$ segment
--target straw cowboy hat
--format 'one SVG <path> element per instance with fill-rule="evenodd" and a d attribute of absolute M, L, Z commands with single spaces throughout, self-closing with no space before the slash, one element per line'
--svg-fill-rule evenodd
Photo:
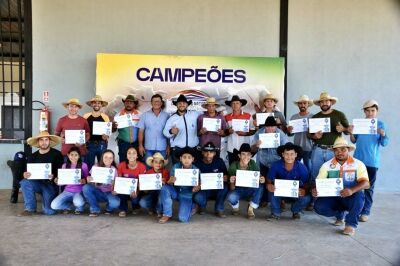
<path fill-rule="evenodd" d="M 31 137 L 27 139 L 27 144 L 33 147 L 39 148 L 38 143 L 39 139 L 42 138 L 46 137 L 49 138 L 50 142 L 50 147 L 53 147 L 61 143 L 61 137 L 54 135 L 50 135 L 47 131 L 43 131 L 39 133 L 39 135 Z"/>
<path fill-rule="evenodd" d="M 108 105 L 108 102 L 101 99 L 103 98 L 99 95 L 95 95 L 95 96 L 85 103 L 89 106 L 93 105 L 92 104 L 92 102 L 101 102 L 103 108 L 104 107 Z"/>
<path fill-rule="evenodd" d="M 343 137 L 337 137 L 332 147 L 332 149 L 345 147 L 349 149 L 349 151 L 351 151 L 355 149 L 355 146 L 353 144 L 349 144 Z"/>
<path fill-rule="evenodd" d="M 215 98 L 213 97 L 211 97 L 207 99 L 206 103 L 202 104 L 201 106 L 206 109 L 207 107 L 207 105 L 215 105 L 217 108 L 221 105 L 217 103 Z"/>
<path fill-rule="evenodd" d="M 76 98 L 72 98 L 68 100 L 69 101 L 61 104 L 66 108 L 69 106 L 67 105 L 71 105 L 70 104 L 78 106 L 80 108 L 82 108 L 82 106 L 79 101 L 80 100 Z"/>
<path fill-rule="evenodd" d="M 332 102 L 332 106 L 334 104 L 338 101 L 338 98 L 330 96 L 327 92 L 322 92 L 320 95 L 319 99 L 315 100 L 314 99 L 314 104 L 319 105 L 321 101 L 326 100 L 330 100 Z"/>
<path fill-rule="evenodd" d="M 168 160 L 163 157 L 161 153 L 157 152 L 152 156 L 148 157 L 146 160 L 146 164 L 151 167 L 153 167 L 153 160 L 155 159 L 159 159 L 163 161 L 164 166 L 168 164 Z"/>
<path fill-rule="evenodd" d="M 299 104 L 297 103 L 304 102 L 308 102 L 308 105 L 311 106 L 313 105 L 313 101 L 306 95 L 301 95 L 297 101 L 294 101 L 294 104 L 297 105 Z"/>
<path fill-rule="evenodd" d="M 233 95 L 231 100 L 229 101 L 230 100 L 225 101 L 225 104 L 228 106 L 230 106 L 233 101 L 240 101 L 242 106 L 245 106 L 247 104 L 247 100 L 246 99 L 242 99 L 237 95 Z"/>
<path fill-rule="evenodd" d="M 364 103 L 363 108 L 364 109 L 374 106 L 376 106 L 378 110 L 379 106 L 379 105 L 377 101 L 375 100 L 368 100 L 368 101 Z"/>
<path fill-rule="evenodd" d="M 276 98 L 273 94 L 269 93 L 267 94 L 262 98 L 262 102 L 263 102 L 268 99 L 270 99 L 274 101 L 276 103 L 278 102 L 278 98 Z"/>

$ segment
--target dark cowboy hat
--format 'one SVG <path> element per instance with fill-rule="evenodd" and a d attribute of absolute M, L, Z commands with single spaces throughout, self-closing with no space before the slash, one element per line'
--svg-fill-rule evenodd
<path fill-rule="evenodd" d="M 282 157 L 283 152 L 286 150 L 294 150 L 297 154 L 297 158 L 295 159 L 300 159 L 301 157 L 302 152 L 302 148 L 300 146 L 296 145 L 291 142 L 287 142 L 286 144 L 282 145 L 277 148 L 277 154 Z"/>
<path fill-rule="evenodd" d="M 229 106 L 230 106 L 233 101 L 240 101 L 243 107 L 244 106 L 247 104 L 247 100 L 243 99 L 240 99 L 238 95 L 234 95 L 230 101 L 225 101 L 225 104 Z"/>
<path fill-rule="evenodd" d="M 195 159 L 196 155 L 196 152 L 194 148 L 191 148 L 187 146 L 185 147 L 179 151 L 177 155 L 179 156 L 177 157 L 180 157 L 185 154 L 189 154 L 193 156 Z"/>
<path fill-rule="evenodd" d="M 201 149 L 201 151 L 205 151 L 205 152 L 209 151 L 214 152 L 217 150 L 216 146 L 211 142 L 207 142 Z"/>
<path fill-rule="evenodd" d="M 124 99 L 122 99 L 122 102 L 125 103 L 125 101 L 131 101 L 135 103 L 136 105 L 138 104 L 138 100 L 135 96 L 130 94 L 131 95 L 129 95 Z"/>
<path fill-rule="evenodd" d="M 265 121 L 264 124 L 260 125 L 260 127 L 267 127 L 278 126 L 278 124 L 277 124 L 274 116 L 268 116 Z"/>
<path fill-rule="evenodd" d="M 233 155 L 234 153 L 235 157 L 238 157 L 241 152 L 250 152 L 252 155 L 252 157 L 255 153 L 251 151 L 251 147 L 250 144 L 246 143 L 244 143 L 241 145 L 239 150 L 235 149 L 233 151 Z"/>
<path fill-rule="evenodd" d="M 192 103 L 192 100 L 190 100 L 188 101 L 186 97 L 182 94 L 180 94 L 176 101 L 172 101 L 172 103 L 176 106 L 178 102 L 185 102 L 189 105 L 193 104 Z"/>

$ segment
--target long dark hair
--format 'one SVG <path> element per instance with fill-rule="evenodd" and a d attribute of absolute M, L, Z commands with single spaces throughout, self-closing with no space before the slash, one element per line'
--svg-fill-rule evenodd
<path fill-rule="evenodd" d="M 113 159 L 114 157 L 112 164 L 111 162 L 111 166 L 114 166 L 115 168 L 117 167 L 115 161 L 115 155 L 113 151 L 109 149 L 106 149 L 101 155 L 101 156 L 98 166 L 102 167 L 106 167 L 103 160 L 103 157 L 105 153 L 110 153 L 113 155 Z"/>
<path fill-rule="evenodd" d="M 136 152 L 138 156 L 138 150 L 134 147 L 132 146 L 128 148 L 126 152 L 126 156 L 127 154 L 127 153 L 130 149 L 134 149 Z M 127 155 L 125 161 L 126 165 L 126 169 L 129 169 L 128 164 L 129 166 L 129 161 L 127 157 Z M 138 159 L 137 157 L 136 162 Z"/>
<path fill-rule="evenodd" d="M 79 148 L 75 146 L 74 146 L 70 148 L 68 152 L 68 155 L 73 152 L 77 152 L 79 156 L 79 158 L 77 162 L 76 169 L 81 169 L 82 165 L 81 153 Z M 70 160 L 68 156 L 67 155 L 66 168 L 68 169 L 72 168 L 71 167 L 72 162 Z"/>

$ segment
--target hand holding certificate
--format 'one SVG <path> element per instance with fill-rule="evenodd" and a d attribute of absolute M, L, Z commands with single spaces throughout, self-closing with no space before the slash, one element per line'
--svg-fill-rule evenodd
<path fill-rule="evenodd" d="M 299 119 L 291 120 L 289 122 L 289 126 L 293 127 L 293 129 L 291 133 L 295 133 L 306 132 L 308 131 L 308 119 L 306 118 L 301 118 L 303 119 Z"/>
<path fill-rule="evenodd" d="M 257 126 L 264 124 L 266 120 L 269 116 L 273 116 L 274 118 L 274 114 L 273 112 L 271 113 L 256 113 L 256 116 Z"/>
<path fill-rule="evenodd" d="M 207 117 L 203 118 L 203 127 L 207 129 L 207 131 L 216 132 L 218 132 L 219 129 L 221 129 L 221 119 L 211 118 L 205 118 Z"/>
<path fill-rule="evenodd" d="M 47 180 L 49 179 L 49 175 L 51 175 L 51 163 L 28 163 L 27 166 L 27 172 L 31 174 L 29 178 L 30 179 Z"/>
<path fill-rule="evenodd" d="M 93 130 L 92 130 L 93 135 L 106 135 L 110 136 L 112 132 L 112 124 L 111 122 L 107 122 L 93 121 Z"/>
<path fill-rule="evenodd" d="M 201 190 L 219 189 L 223 189 L 223 173 L 202 173 L 200 174 L 201 184 Z"/>
<path fill-rule="evenodd" d="M 81 169 L 58 169 L 58 179 L 57 184 L 60 185 L 73 185 L 80 184 L 81 178 Z"/>
<path fill-rule="evenodd" d="M 113 179 L 114 179 L 115 173 L 115 169 L 111 168 L 103 167 L 93 166 L 91 170 L 91 175 L 92 179 L 91 182 L 96 183 L 111 184 Z"/>
<path fill-rule="evenodd" d="M 130 114 L 126 114 L 124 115 L 116 116 L 115 115 L 114 120 L 117 124 L 117 128 L 124 128 L 128 127 L 137 126 L 137 124 L 138 122 L 133 120 L 134 116 L 135 115 Z"/>
<path fill-rule="evenodd" d="M 309 133 L 315 133 L 321 131 L 324 133 L 328 133 L 331 132 L 330 122 L 330 118 L 309 118 Z"/>
<path fill-rule="evenodd" d="M 250 128 L 250 122 L 249 120 L 241 119 L 232 119 L 232 128 L 234 131 L 249 132 Z"/>
<path fill-rule="evenodd" d="M 162 186 L 162 174 L 160 173 L 157 173 L 153 174 L 140 174 L 139 177 L 139 187 L 141 191 L 152 190 L 160 190 Z"/>
<path fill-rule="evenodd" d="M 65 140 L 65 144 L 77 144 L 75 143 L 84 144 L 85 142 L 85 130 L 65 130 L 65 136 L 64 134 Z"/>
<path fill-rule="evenodd" d="M 297 180 L 291 180 L 275 179 L 274 184 L 275 187 L 274 196 L 281 197 L 287 197 L 298 198 L 299 196 L 299 181 Z"/>
<path fill-rule="evenodd" d="M 136 192 L 137 188 L 138 181 L 134 178 L 116 177 L 115 179 L 114 186 L 114 190 L 117 194 L 130 195 L 134 192 Z"/>
<path fill-rule="evenodd" d="M 198 186 L 199 172 L 199 170 L 197 169 L 175 169 L 175 176 L 176 180 L 174 184 L 176 186 Z"/>
<path fill-rule="evenodd" d="M 259 148 L 278 148 L 276 147 L 280 146 L 280 133 L 262 133 L 260 134 L 259 135 L 259 140 L 261 140 L 261 144 L 260 144 Z"/>
<path fill-rule="evenodd" d="M 318 178 L 314 181 L 316 181 L 316 187 L 318 195 L 318 197 L 339 197 L 340 195 L 341 190 L 343 190 L 343 182 L 342 178 L 324 178 L 318 179 Z"/>
<path fill-rule="evenodd" d="M 239 170 L 237 170 L 236 173 L 236 181 L 235 186 L 242 187 L 258 188 L 259 187 L 260 173 L 259 171 Z"/>
<path fill-rule="evenodd" d="M 353 134 L 377 134 L 377 128 L 378 120 L 375 118 L 371 119 L 353 119 Z"/>

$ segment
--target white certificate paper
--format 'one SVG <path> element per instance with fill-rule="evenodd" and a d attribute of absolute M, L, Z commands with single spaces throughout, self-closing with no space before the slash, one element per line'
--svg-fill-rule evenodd
<path fill-rule="evenodd" d="M 93 121 L 93 130 L 92 134 L 95 135 L 111 135 L 112 131 L 112 124 L 111 122 L 107 122 Z"/>
<path fill-rule="evenodd" d="M 354 126 L 353 130 L 353 134 L 377 134 L 377 128 L 378 120 L 374 118 L 375 119 L 353 119 L 353 126 Z"/>
<path fill-rule="evenodd" d="M 306 118 L 301 118 L 303 119 L 300 119 L 290 120 L 288 125 L 293 127 L 292 133 L 308 132 L 308 119 Z"/>
<path fill-rule="evenodd" d="M 331 132 L 330 122 L 330 118 L 309 118 L 309 132 L 311 133 L 315 133 L 319 131 L 322 131 L 323 133 L 327 133 Z"/>
<path fill-rule="evenodd" d="M 237 170 L 236 173 L 236 181 L 235 186 L 242 187 L 258 188 L 259 187 L 259 183 L 260 173 L 259 171 L 239 170 Z"/>
<path fill-rule="evenodd" d="M 259 134 L 259 140 L 261 140 L 261 143 L 259 148 L 278 148 L 276 147 L 280 146 L 280 133 L 263 133 Z"/>
<path fill-rule="evenodd" d="M 274 184 L 275 187 L 274 196 L 298 198 L 299 185 L 299 181 L 297 180 L 291 180 L 275 179 Z"/>
<path fill-rule="evenodd" d="M 116 177 L 115 180 L 114 186 L 114 190 L 117 194 L 130 195 L 137 190 L 138 180 L 134 178 Z"/>
<path fill-rule="evenodd" d="M 340 195 L 340 191 L 343 190 L 343 182 L 342 178 L 322 178 L 320 179 L 316 179 L 316 187 L 318 195 L 318 197 L 339 197 Z"/>
<path fill-rule="evenodd" d="M 28 178 L 31 179 L 44 179 L 48 180 L 51 173 L 51 163 L 28 163 L 27 166 L 27 172 L 28 172 L 32 175 Z"/>
<path fill-rule="evenodd" d="M 223 173 L 202 173 L 200 174 L 201 184 L 201 190 L 221 189 L 223 189 Z"/>
<path fill-rule="evenodd" d="M 207 131 L 217 132 L 220 128 L 221 130 L 221 119 L 213 118 L 203 118 L 203 127 L 207 129 Z"/>
<path fill-rule="evenodd" d="M 57 184 L 60 185 L 73 185 L 80 184 L 81 176 L 81 169 L 58 169 L 58 179 Z"/>
<path fill-rule="evenodd" d="M 117 124 L 117 127 L 120 128 L 124 128 L 128 127 L 137 126 L 138 122 L 139 121 L 134 121 L 133 118 L 137 116 L 135 115 L 130 114 L 126 114 L 124 115 L 116 116 L 115 115 L 114 120 Z"/>
<path fill-rule="evenodd" d="M 232 119 L 232 129 L 235 131 L 249 132 L 250 128 L 250 120 L 240 119 Z"/>
<path fill-rule="evenodd" d="M 65 136 L 64 134 L 65 140 L 65 144 L 77 144 L 75 143 L 84 144 L 85 142 L 85 130 L 65 130 Z"/>
<path fill-rule="evenodd" d="M 175 169 L 175 174 L 176 180 L 174 184 L 176 186 L 197 186 L 199 182 L 199 170 L 197 169 Z"/>
<path fill-rule="evenodd" d="M 114 179 L 115 173 L 115 169 L 111 168 L 103 167 L 93 166 L 91 170 L 91 176 L 93 180 L 90 182 L 96 183 L 111 184 L 113 179 Z"/>
<path fill-rule="evenodd" d="M 139 188 L 144 191 L 147 190 L 160 190 L 162 186 L 162 174 L 160 173 L 156 173 L 152 174 L 140 174 L 139 177 Z"/>
<path fill-rule="evenodd" d="M 274 113 L 272 112 L 270 113 L 256 113 L 256 116 L 257 126 L 264 124 L 266 120 L 269 116 L 273 116 L 274 118 Z"/>

